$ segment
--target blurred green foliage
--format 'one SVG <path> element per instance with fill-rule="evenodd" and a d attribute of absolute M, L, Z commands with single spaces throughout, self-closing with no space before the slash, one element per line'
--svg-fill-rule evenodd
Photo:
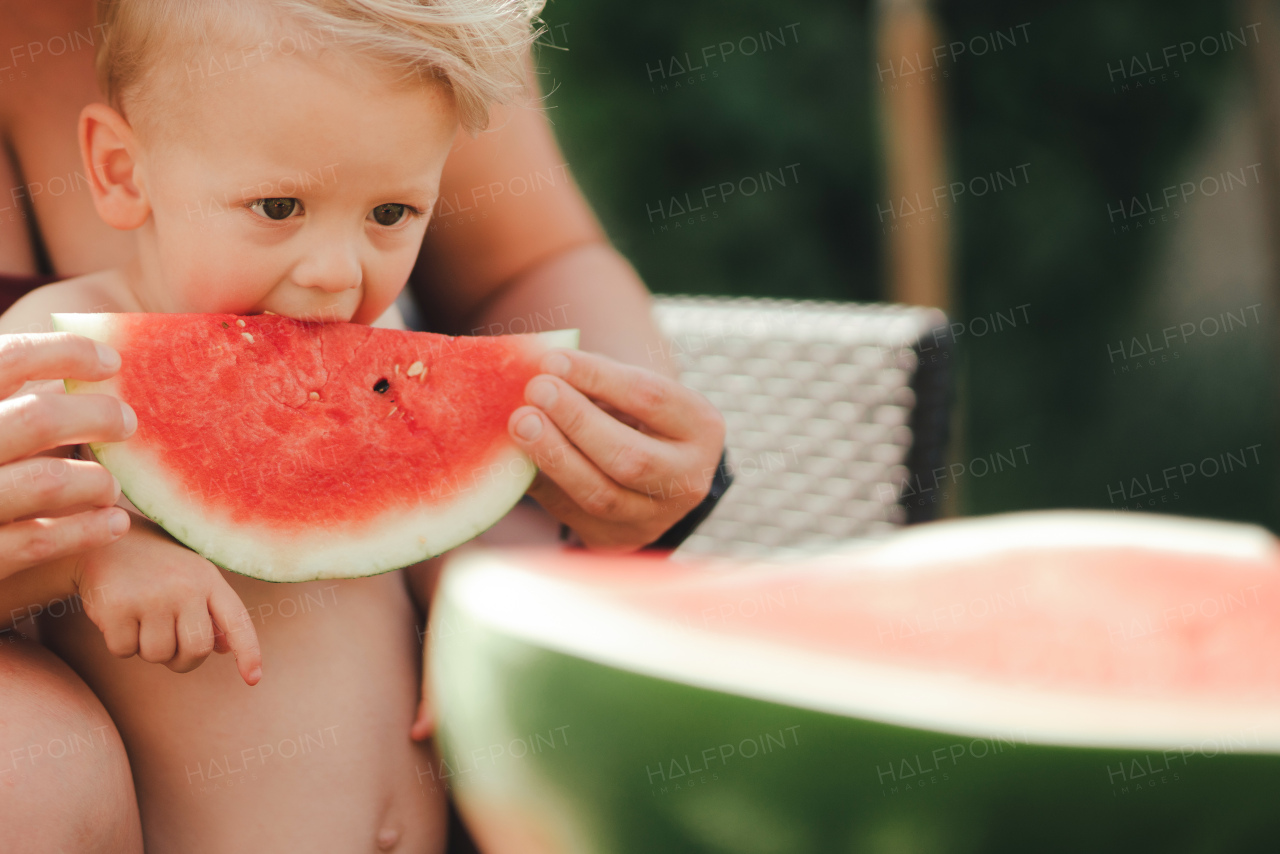
<path fill-rule="evenodd" d="M 1028 163 L 1029 184 L 954 204 L 955 319 L 966 323 L 1025 305 L 1029 322 L 990 336 L 959 338 L 956 460 L 963 461 L 1028 444 L 1029 465 L 960 482 L 959 512 L 980 513 L 1059 506 L 1120 507 L 1277 523 L 1272 304 L 1268 298 L 1250 328 L 1183 347 L 1175 363 L 1117 373 L 1117 342 L 1242 306 L 1228 298 L 1184 317 L 1159 310 L 1157 260 L 1171 238 L 1169 228 L 1114 234 L 1107 205 L 1195 177 L 1188 172 L 1229 91 L 1244 85 L 1248 50 L 1199 54 L 1180 64 L 1177 78 L 1120 92 L 1113 71 L 1118 62 L 1250 24 L 1238 6 L 1214 0 L 1090 0 L 1086 2 L 1018 3 L 1007 0 L 954 0 L 935 7 L 944 43 L 1026 25 L 1020 46 L 943 65 L 949 175 L 956 181 Z M 861 1 L 608 4 L 555 0 L 544 13 L 550 30 L 538 55 L 547 104 L 569 163 L 611 236 L 655 291 L 862 300 L 886 298 L 886 273 L 880 209 L 887 203 L 881 148 L 874 6 Z M 702 189 L 794 164 L 794 180 L 749 197 L 737 192 L 685 217 L 670 217 L 672 198 L 700 203 Z M 1248 466 L 1210 477 L 1200 473 L 1148 496 L 1134 496 L 1133 482 L 1184 465 L 1256 445 Z M 747 56 L 736 48 L 753 35 L 763 45 L 772 32 L 772 48 Z M 1262 31 L 1252 50 L 1276 50 L 1275 34 Z"/>
<path fill-rule="evenodd" d="M 761 2 L 686 4 L 663 2 L 638 5 L 555 0 L 543 14 L 550 28 L 544 46 L 539 57 L 551 117 L 574 174 L 595 206 L 610 235 L 655 291 L 796 296 L 861 300 L 878 299 L 883 275 L 874 203 L 880 182 L 878 143 L 869 96 L 868 56 L 871 23 L 863 4 L 825 0 L 784 5 Z M 698 204 L 702 188 L 792 166 L 782 174 L 788 183 L 748 197 L 737 192 L 707 207 L 708 221 L 648 213 L 687 193 Z M 697 64 L 703 70 L 679 74 Z"/>

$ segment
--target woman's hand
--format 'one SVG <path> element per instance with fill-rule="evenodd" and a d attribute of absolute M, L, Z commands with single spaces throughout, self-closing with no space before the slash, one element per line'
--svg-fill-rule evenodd
<path fill-rule="evenodd" d="M 570 526 L 589 548 L 632 551 L 656 540 L 701 501 L 708 492 L 724 446 L 725 428 L 723 417 L 702 395 L 654 372 L 623 364 L 600 355 L 571 350 L 552 350 L 542 358 L 543 373 L 529 380 L 524 397 L 530 405 L 515 410 L 508 425 L 511 436 L 541 469 L 528 493 L 560 521 Z"/>
<path fill-rule="evenodd" d="M 124 440 L 136 430 L 136 417 L 129 406 L 108 395 L 69 396 L 61 393 L 60 385 L 17 394 L 27 382 L 68 378 L 97 381 L 112 377 L 120 367 L 120 356 L 108 346 L 68 333 L 0 334 L 0 578 L 34 565 L 116 541 L 129 529 L 128 513 L 114 506 L 121 490 L 113 475 L 94 462 L 35 455 L 61 445 Z"/>

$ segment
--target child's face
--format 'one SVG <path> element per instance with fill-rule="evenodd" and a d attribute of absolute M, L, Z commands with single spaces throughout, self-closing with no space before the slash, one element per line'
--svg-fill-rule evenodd
<path fill-rule="evenodd" d="M 257 67 L 251 74 L 191 93 L 180 103 L 153 104 L 152 130 L 139 135 L 138 180 L 152 211 L 140 234 L 143 300 L 149 309 L 170 312 L 274 313 L 299 319 L 373 321 L 394 301 L 413 267 L 437 196 L 441 171 L 458 127 L 448 91 L 438 83 L 398 85 L 367 67 L 346 61 L 323 64 L 323 58 L 278 60 Z"/>

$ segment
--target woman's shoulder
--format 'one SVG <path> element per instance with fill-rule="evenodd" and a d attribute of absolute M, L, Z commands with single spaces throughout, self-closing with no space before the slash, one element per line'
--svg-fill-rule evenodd
<path fill-rule="evenodd" d="M 61 312 L 73 313 L 80 312 L 93 313 L 135 311 L 120 273 L 115 269 L 87 274 L 35 288 L 18 300 L 0 317 L 0 333 L 35 332 L 52 331 L 50 314 Z"/>

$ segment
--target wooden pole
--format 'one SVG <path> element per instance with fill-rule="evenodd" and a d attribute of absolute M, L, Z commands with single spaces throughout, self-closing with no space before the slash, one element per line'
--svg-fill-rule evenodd
<path fill-rule="evenodd" d="M 1280 56 L 1273 43 L 1280 25 L 1280 11 L 1275 0 L 1241 0 L 1235 5 L 1248 24 L 1260 23 L 1261 43 L 1251 46 L 1249 66 L 1250 80 L 1257 111 L 1258 140 L 1262 167 L 1262 187 L 1266 210 L 1267 291 L 1272 303 L 1272 322 L 1280 321 Z M 1280 412 L 1280 389 L 1273 386 L 1273 405 Z M 1275 359 L 1280 351 L 1273 342 L 1270 357 Z"/>
<path fill-rule="evenodd" d="M 928 0 L 878 0 L 876 82 L 878 87 L 888 206 L 879 208 L 888 261 L 888 298 L 895 302 L 941 308 L 950 318 L 955 307 L 951 289 L 951 226 L 949 198 L 935 196 L 934 189 L 947 186 L 942 80 L 933 51 L 943 41 L 929 11 Z M 965 446 L 963 376 L 957 371 L 952 376 L 953 389 L 947 459 L 957 458 Z M 955 516 L 962 505 L 959 485 L 953 481 L 944 493 L 940 515 Z"/>
<path fill-rule="evenodd" d="M 934 65 L 933 49 L 941 41 L 925 0 L 880 0 L 877 33 L 877 74 L 890 214 L 881 209 L 880 224 L 885 233 L 889 275 L 889 298 L 896 302 L 937 307 L 949 312 L 952 302 L 950 290 L 950 222 L 946 199 L 937 203 L 933 189 L 946 185 L 941 79 L 937 72 L 920 69 Z"/>

